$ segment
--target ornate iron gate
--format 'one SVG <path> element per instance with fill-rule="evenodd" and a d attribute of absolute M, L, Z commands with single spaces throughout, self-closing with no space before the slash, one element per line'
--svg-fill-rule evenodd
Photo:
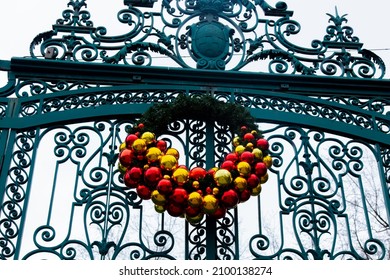
<path fill-rule="evenodd" d="M 390 122 L 388 113 L 390 81 L 384 79 L 385 67 L 378 56 L 364 49 L 343 16 L 331 16 L 331 24 L 322 40 L 314 40 L 311 48 L 302 48 L 286 40 L 299 32 L 300 25 L 291 18 L 293 14 L 282 1 L 273 8 L 264 1 L 201 0 L 178 1 L 124 0 L 125 8 L 118 13 L 119 22 L 128 27 L 128 33 L 118 36 L 107 36 L 105 27 L 94 27 L 84 1 L 72 0 L 51 31 L 37 35 L 31 46 L 31 58 L 14 58 L 10 61 L 1 61 L 0 69 L 9 73 L 8 85 L 0 89 L 0 170 L 0 259 L 60 258 L 65 259 L 359 259 L 389 259 L 389 240 Z M 126 135 L 126 130 L 153 104 L 174 101 L 179 95 L 194 96 L 210 95 L 216 99 L 246 107 L 256 119 L 259 127 L 268 139 L 274 161 L 261 195 L 229 211 L 224 219 L 204 218 L 200 224 L 192 225 L 182 219 L 155 212 L 150 202 L 141 200 L 134 190 L 123 185 L 123 177 L 117 167 L 118 150 Z M 184 155 L 181 164 L 210 168 L 221 164 L 225 155 L 230 152 L 233 135 L 227 127 L 218 123 L 189 119 L 174 121 L 164 137 Z M 177 66 L 156 66 L 163 57 Z"/>

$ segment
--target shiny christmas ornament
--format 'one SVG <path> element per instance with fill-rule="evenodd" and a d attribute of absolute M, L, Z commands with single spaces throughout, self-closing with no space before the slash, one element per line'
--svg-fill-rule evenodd
<path fill-rule="evenodd" d="M 214 180 L 218 187 L 225 187 L 229 185 L 232 181 L 232 177 L 230 172 L 228 170 L 224 169 L 219 169 L 214 175 Z"/>
<path fill-rule="evenodd" d="M 237 171 L 239 172 L 240 176 L 244 176 L 245 177 L 249 175 L 251 171 L 251 167 L 249 163 L 245 161 L 244 161 L 237 163 Z"/>
<path fill-rule="evenodd" d="M 221 167 L 221 169 L 225 169 L 231 172 L 231 171 L 235 169 L 236 167 L 234 162 L 229 160 L 225 160 L 221 165 L 220 169 Z"/>
<path fill-rule="evenodd" d="M 219 192 L 219 188 L 215 188 L 217 187 L 213 188 L 213 191 L 212 192 L 214 196 L 218 195 L 220 191 Z"/>
<path fill-rule="evenodd" d="M 215 197 L 215 196 L 211 194 L 207 194 L 209 195 L 204 196 L 203 200 L 203 204 L 202 208 L 204 213 L 208 214 L 212 214 L 217 210 L 218 206 L 218 201 Z"/>
<path fill-rule="evenodd" d="M 254 154 L 254 159 L 257 161 L 259 161 L 263 159 L 263 151 L 262 153 L 261 149 L 257 148 L 254 148 L 252 151 L 253 156 Z"/>
<path fill-rule="evenodd" d="M 236 163 L 239 159 L 238 155 L 235 153 L 230 153 L 226 155 L 225 160 L 228 160 L 233 162 Z"/>
<path fill-rule="evenodd" d="M 267 172 L 265 175 L 260 178 L 260 183 L 263 184 L 267 182 L 269 178 L 269 176 Z"/>
<path fill-rule="evenodd" d="M 259 148 L 264 151 L 268 150 L 269 148 L 269 144 L 267 140 L 263 138 L 261 138 L 257 140 L 256 145 Z"/>
<path fill-rule="evenodd" d="M 236 136 L 235 138 L 234 136 L 232 143 L 234 147 L 238 147 L 236 146 L 240 145 L 241 141 L 240 137 Z"/>
<path fill-rule="evenodd" d="M 151 199 L 155 205 L 163 206 L 165 205 L 167 201 L 165 195 L 161 194 L 158 190 L 153 190 L 151 194 Z"/>
<path fill-rule="evenodd" d="M 236 177 L 234 180 L 234 185 L 238 190 L 238 191 L 242 192 L 243 191 L 247 188 L 247 180 L 245 178 L 241 177 Z"/>
<path fill-rule="evenodd" d="M 151 197 L 151 192 L 152 192 L 147 186 L 143 185 L 138 185 L 136 189 L 136 191 L 139 197 L 144 200 L 149 200 Z"/>
<path fill-rule="evenodd" d="M 193 207 L 189 205 L 189 206 L 186 207 L 185 212 L 186 216 L 193 217 L 194 217 L 200 214 L 201 213 L 201 209 L 202 208 L 198 207 L 199 208 Z"/>
<path fill-rule="evenodd" d="M 165 153 L 167 150 L 167 142 L 163 140 L 157 140 L 156 145 L 156 147 L 162 151 L 162 153 Z"/>
<path fill-rule="evenodd" d="M 241 193 L 240 191 L 239 197 L 239 201 L 242 203 L 247 201 L 251 197 L 252 191 L 248 189 L 243 190 Z"/>
<path fill-rule="evenodd" d="M 265 175 L 267 172 L 267 167 L 265 163 L 263 162 L 259 162 L 257 163 L 256 164 L 254 170 L 256 175 L 259 177 L 265 176 Z"/>
<path fill-rule="evenodd" d="M 127 136 L 125 140 L 126 146 L 129 149 L 131 149 L 133 145 L 134 141 L 138 139 L 138 136 L 134 134 L 131 134 L 127 135 Z"/>
<path fill-rule="evenodd" d="M 205 178 L 207 172 L 204 168 L 200 167 L 196 167 L 192 169 L 191 169 L 189 173 L 189 178 L 192 180 L 198 181 Z"/>
<path fill-rule="evenodd" d="M 173 190 L 173 186 L 171 180 L 163 178 L 158 183 L 156 188 L 159 192 L 160 193 L 165 195 L 169 195 L 172 191 Z"/>
<path fill-rule="evenodd" d="M 207 174 L 213 177 L 215 175 L 216 171 L 220 170 L 218 169 L 220 168 L 214 167 L 210 169 L 207 171 Z"/>
<path fill-rule="evenodd" d="M 156 167 L 149 167 L 144 173 L 144 177 L 145 181 L 148 185 L 153 187 L 157 185 L 157 184 L 162 178 L 162 174 L 160 168 Z"/>
<path fill-rule="evenodd" d="M 203 199 L 201 194 L 195 191 L 193 192 L 191 192 L 188 196 L 188 204 L 193 207 L 196 208 L 202 207 L 201 206 L 203 202 Z"/>
<path fill-rule="evenodd" d="M 209 215 L 215 219 L 221 219 L 225 217 L 227 212 L 227 211 L 226 207 L 225 207 L 221 205 L 220 205 L 213 214 L 211 214 Z"/>
<path fill-rule="evenodd" d="M 169 148 L 169 150 L 168 148 L 165 154 L 168 155 L 173 155 L 178 161 L 179 157 L 179 153 L 177 149 L 173 148 Z"/>
<path fill-rule="evenodd" d="M 141 179 L 143 175 L 143 170 L 141 168 L 137 167 L 134 167 L 130 168 L 127 172 L 132 180 L 139 182 Z"/>
<path fill-rule="evenodd" d="M 254 144 L 250 142 L 251 143 L 247 143 L 245 147 L 246 150 L 251 151 L 253 150 L 254 146 Z"/>
<path fill-rule="evenodd" d="M 192 185 L 193 187 L 193 188 L 197 189 L 201 186 L 200 185 L 199 181 L 193 181 Z"/>
<path fill-rule="evenodd" d="M 254 174 L 250 174 L 247 179 L 247 184 L 248 188 L 252 189 L 256 187 L 257 187 L 257 186 L 260 182 L 260 180 L 258 176 Z"/>
<path fill-rule="evenodd" d="M 200 223 L 203 219 L 204 215 L 205 214 L 202 213 L 198 214 L 198 215 L 194 217 L 188 216 L 186 214 L 186 218 L 187 222 L 188 222 L 193 225 Z"/>
<path fill-rule="evenodd" d="M 128 169 L 124 166 L 119 162 L 118 161 L 117 167 L 121 174 L 124 175 L 127 170 Z"/>
<path fill-rule="evenodd" d="M 129 167 L 131 164 L 134 158 L 134 152 L 128 149 L 124 149 L 123 151 L 119 153 L 119 161 L 121 165 L 125 167 Z"/>
<path fill-rule="evenodd" d="M 171 216 L 175 217 L 179 217 L 185 213 L 185 208 L 179 205 L 171 203 L 169 203 L 166 208 L 167 211 Z"/>
<path fill-rule="evenodd" d="M 165 206 L 158 205 L 154 205 L 155 211 L 159 213 L 164 213 L 166 209 Z"/>
<path fill-rule="evenodd" d="M 136 188 L 138 185 L 139 181 L 133 180 L 130 175 L 129 169 L 124 175 L 123 178 L 124 184 L 125 182 L 126 187 L 132 188 Z"/>
<path fill-rule="evenodd" d="M 239 156 L 245 151 L 245 147 L 243 145 L 239 145 L 235 147 L 235 153 Z"/>
<path fill-rule="evenodd" d="M 119 148 L 119 152 L 121 152 L 128 147 L 126 147 L 126 142 L 124 142 L 120 144 Z"/>
<path fill-rule="evenodd" d="M 240 156 L 240 160 L 248 163 L 251 164 L 254 162 L 254 157 L 253 153 L 248 151 L 244 151 Z"/>
<path fill-rule="evenodd" d="M 146 153 L 146 158 L 149 164 L 157 162 L 160 158 L 162 154 L 162 151 L 158 148 L 156 147 L 152 147 L 148 149 Z"/>
<path fill-rule="evenodd" d="M 221 199 L 222 204 L 228 209 L 234 208 L 238 203 L 239 201 L 239 197 L 237 193 L 237 192 L 232 189 L 225 191 L 222 196 Z"/>
<path fill-rule="evenodd" d="M 251 195 L 253 196 L 257 196 L 261 193 L 262 189 L 262 185 L 261 184 L 257 184 L 259 185 L 257 186 L 250 191 L 252 192 Z"/>
<path fill-rule="evenodd" d="M 132 147 L 134 151 L 138 154 L 140 154 L 146 151 L 147 147 L 145 140 L 141 139 L 136 139 L 133 143 Z"/>
<path fill-rule="evenodd" d="M 175 188 L 169 198 L 169 201 L 172 203 L 183 207 L 187 205 L 188 198 L 188 194 L 186 190 L 182 188 Z"/>
<path fill-rule="evenodd" d="M 177 168 L 174 172 L 172 176 L 173 180 L 180 186 L 181 186 L 187 182 L 189 177 L 189 171 L 183 168 Z"/>
<path fill-rule="evenodd" d="M 263 158 L 263 162 L 266 164 L 267 168 L 268 168 L 272 167 L 273 161 L 271 156 L 269 155 L 268 155 Z"/>
<path fill-rule="evenodd" d="M 253 141 L 255 140 L 255 136 L 251 133 L 247 133 L 243 136 L 243 140 L 249 142 Z"/>
<path fill-rule="evenodd" d="M 155 137 L 154 133 L 150 132 L 144 132 L 141 137 L 141 139 L 142 139 L 147 143 L 145 144 L 149 145 L 154 142 L 155 138 Z"/>
<path fill-rule="evenodd" d="M 160 159 L 160 165 L 161 169 L 163 169 L 167 171 L 170 171 L 176 168 L 177 166 L 177 160 L 175 156 L 171 155 L 163 155 Z"/>

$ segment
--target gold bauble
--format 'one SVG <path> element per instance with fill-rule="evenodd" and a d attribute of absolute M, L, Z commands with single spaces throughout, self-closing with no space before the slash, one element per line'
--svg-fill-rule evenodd
<path fill-rule="evenodd" d="M 151 195 L 151 199 L 155 205 L 164 206 L 166 203 L 166 197 L 162 194 L 160 194 L 158 190 L 153 190 L 155 191 L 152 191 Z"/>
<path fill-rule="evenodd" d="M 189 173 L 187 169 L 183 168 L 177 168 L 174 172 L 172 176 L 172 177 L 176 183 L 180 186 L 187 182 L 188 181 Z"/>
<path fill-rule="evenodd" d="M 232 142 L 233 146 L 236 147 L 239 145 L 240 145 L 240 138 L 241 137 L 238 136 L 234 137 L 234 138 Z"/>
<path fill-rule="evenodd" d="M 119 152 L 124 151 L 122 150 L 126 149 L 126 142 L 122 142 L 119 147 Z"/>
<path fill-rule="evenodd" d="M 193 181 L 192 186 L 196 189 L 197 189 L 201 186 L 200 185 L 199 181 Z"/>
<path fill-rule="evenodd" d="M 212 214 L 217 210 L 218 206 L 218 201 L 215 197 L 214 195 L 208 194 L 203 199 L 203 211 L 208 214 Z"/>
<path fill-rule="evenodd" d="M 203 213 L 199 213 L 199 214 L 193 217 L 191 217 L 187 215 L 186 214 L 186 219 L 190 224 L 194 224 L 193 225 L 198 223 L 201 222 L 204 216 L 204 214 Z"/>
<path fill-rule="evenodd" d="M 146 151 L 147 147 L 145 140 L 141 139 L 136 139 L 133 143 L 132 147 L 135 152 L 140 153 L 144 153 L 142 152 Z"/>
<path fill-rule="evenodd" d="M 155 134 L 151 132 L 144 132 L 141 137 L 141 139 L 143 139 L 146 143 L 148 145 L 152 143 L 153 143 L 153 142 L 155 139 Z"/>
<path fill-rule="evenodd" d="M 257 196 L 261 193 L 262 189 L 262 185 L 260 184 L 258 184 L 258 186 L 252 189 L 252 191 L 251 195 L 253 196 Z"/>
<path fill-rule="evenodd" d="M 149 163 L 157 162 L 162 154 L 162 153 L 160 149 L 155 147 L 152 147 L 147 150 L 146 157 Z"/>
<path fill-rule="evenodd" d="M 219 170 L 215 172 L 214 177 L 215 183 L 216 181 L 217 186 L 221 187 L 225 187 L 229 185 L 232 181 L 232 177 L 230 171 L 229 171 L 225 169 L 219 169 Z"/>
<path fill-rule="evenodd" d="M 245 178 L 241 177 L 236 177 L 234 181 L 234 184 L 237 189 L 241 192 L 247 188 L 247 180 Z"/>
<path fill-rule="evenodd" d="M 179 154 L 178 150 L 177 150 L 174 148 L 170 148 L 166 151 L 165 155 L 172 155 L 178 160 L 180 155 Z"/>
<path fill-rule="evenodd" d="M 263 151 L 262 153 L 261 149 L 257 148 L 255 148 L 252 150 L 252 154 L 254 155 L 255 160 L 262 160 L 263 158 Z"/>
<path fill-rule="evenodd" d="M 190 193 L 188 197 L 188 204 L 192 207 L 197 208 L 201 206 L 203 202 L 203 199 L 201 194 L 195 191 L 191 193 Z"/>
<path fill-rule="evenodd" d="M 177 166 L 177 159 L 172 155 L 163 155 L 160 159 L 160 167 L 165 170 L 170 171 L 176 168 Z"/>
<path fill-rule="evenodd" d="M 267 168 L 270 168 L 272 165 L 272 157 L 269 155 L 268 155 L 263 158 L 263 162 L 266 164 Z"/>
<path fill-rule="evenodd" d="M 260 183 L 263 184 L 267 182 L 269 178 L 269 176 L 267 172 L 265 175 L 260 178 Z"/>
<path fill-rule="evenodd" d="M 251 167 L 249 163 L 244 161 L 237 163 L 237 169 L 240 174 L 240 176 L 244 176 L 244 177 L 249 175 L 251 170 Z"/>
<path fill-rule="evenodd" d="M 119 161 L 118 164 L 118 169 L 122 175 L 125 174 L 125 173 L 127 169 L 125 166 L 123 166 Z"/>
<path fill-rule="evenodd" d="M 218 195 L 219 193 L 219 188 L 214 187 L 212 191 L 213 191 L 213 195 Z"/>
<path fill-rule="evenodd" d="M 237 147 L 236 145 L 235 152 L 238 153 L 236 154 L 240 156 L 245 150 L 245 147 L 242 145 L 238 145 Z"/>
<path fill-rule="evenodd" d="M 158 205 L 154 205 L 155 211 L 159 213 L 162 213 L 166 211 L 164 210 L 166 210 L 164 206 Z"/>

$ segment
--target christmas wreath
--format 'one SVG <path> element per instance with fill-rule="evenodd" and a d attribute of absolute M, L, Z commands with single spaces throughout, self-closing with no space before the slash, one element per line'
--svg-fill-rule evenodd
<path fill-rule="evenodd" d="M 272 165 L 272 159 L 269 153 L 269 143 L 256 128 L 255 120 L 246 109 L 241 106 L 216 100 L 212 97 L 207 95 L 191 97 L 182 95 L 176 98 L 172 103 L 162 103 L 152 106 L 130 130 L 124 142 L 120 145 L 118 169 L 123 176 L 124 185 L 128 188 L 134 188 L 141 199 L 153 201 L 156 211 L 160 213 L 167 211 L 173 217 L 184 217 L 192 224 L 199 223 L 206 214 L 217 219 L 223 218 L 228 210 L 246 201 L 252 196 L 256 196 L 260 194 L 263 185 L 268 179 L 267 171 Z M 158 135 L 165 133 L 169 124 L 178 119 L 190 119 L 208 121 L 216 121 L 220 124 L 229 126 L 235 133 L 232 143 L 233 151 L 226 155 L 221 165 L 207 170 L 201 167 L 195 167 L 190 170 L 185 166 L 179 164 L 179 152 L 173 147 L 167 147 L 166 141 L 158 139 Z"/>

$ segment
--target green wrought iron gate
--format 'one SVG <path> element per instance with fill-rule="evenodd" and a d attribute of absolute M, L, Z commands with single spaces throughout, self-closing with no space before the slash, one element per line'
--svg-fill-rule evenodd
<path fill-rule="evenodd" d="M 120 36 L 106 36 L 105 27 L 94 27 L 84 1 L 71 1 L 51 31 L 37 35 L 31 46 L 31 57 L 0 61 L 0 70 L 8 72 L 8 84 L 0 90 L 0 202 L 0 259 L 260 259 L 388 259 L 390 255 L 389 221 L 390 143 L 389 95 L 390 81 L 384 79 L 385 67 L 378 56 L 364 49 L 343 16 L 334 15 L 323 39 L 314 41 L 311 48 L 302 48 L 286 40 L 300 31 L 299 23 L 291 19 L 293 12 L 282 2 L 273 7 L 262 1 L 151 1 L 124 0 L 125 8 L 118 13 L 118 19 L 130 32 Z M 217 220 L 206 217 L 197 226 L 154 210 L 151 202 L 140 199 L 134 189 L 124 186 L 123 177 L 117 167 L 119 147 L 126 137 L 128 130 L 148 108 L 158 103 L 171 102 L 181 95 L 195 97 L 207 95 L 227 103 L 232 103 L 248 108 L 269 143 L 274 165 L 268 171 L 269 178 L 260 195 L 230 210 L 225 218 Z M 232 150 L 233 135 L 228 127 L 217 123 L 192 119 L 173 121 L 163 137 L 181 153 L 181 164 L 191 167 L 211 168 L 222 163 L 225 155 Z M 155 66 L 162 56 L 177 66 Z M 255 65 L 256 71 L 245 71 L 249 65 Z"/>

